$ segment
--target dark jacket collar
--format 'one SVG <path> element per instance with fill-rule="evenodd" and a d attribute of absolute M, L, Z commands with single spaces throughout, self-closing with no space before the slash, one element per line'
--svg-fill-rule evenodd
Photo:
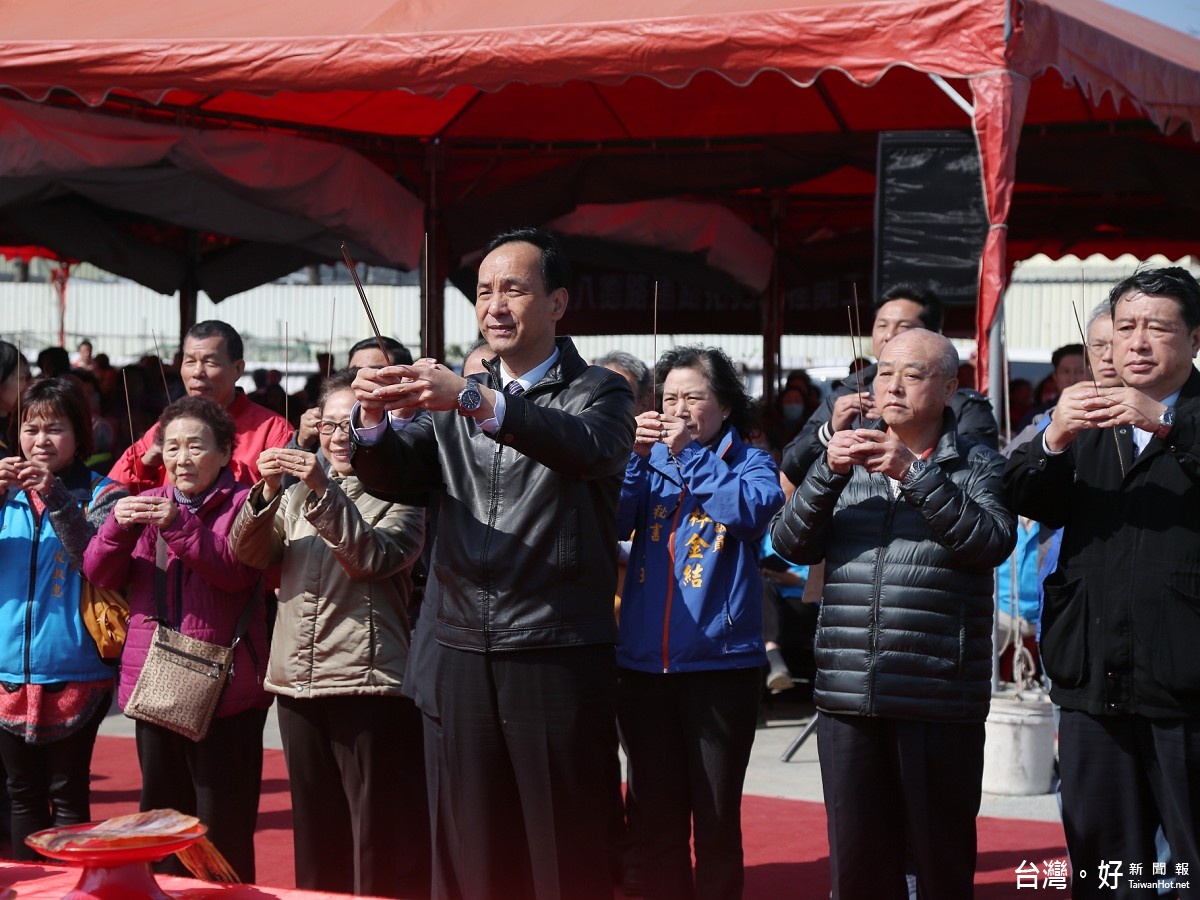
<path fill-rule="evenodd" d="M 560 336 L 554 340 L 560 354 L 541 381 L 530 388 L 531 393 L 543 386 L 572 381 L 588 368 L 588 364 L 583 360 L 570 337 Z M 498 356 L 482 362 L 488 374 L 488 386 L 499 391 L 503 382 L 500 359 Z"/>
<path fill-rule="evenodd" d="M 948 405 L 943 411 L 943 432 L 932 455 L 932 459 L 936 461 L 953 458 L 960 455 L 959 436 L 957 429 L 957 419 L 952 409 Z"/>
<path fill-rule="evenodd" d="M 931 455 L 931 461 L 938 461 L 951 458 L 960 455 L 959 442 L 960 438 L 957 429 L 957 419 L 951 407 L 947 406 L 943 411 L 942 428 L 942 433 Z M 882 418 L 878 418 L 869 423 L 865 427 L 882 431 L 887 431 L 887 426 Z"/>
<path fill-rule="evenodd" d="M 1179 401 L 1187 400 L 1194 401 L 1200 397 L 1200 371 L 1193 366 L 1192 370 L 1181 389 L 1179 397 Z"/>

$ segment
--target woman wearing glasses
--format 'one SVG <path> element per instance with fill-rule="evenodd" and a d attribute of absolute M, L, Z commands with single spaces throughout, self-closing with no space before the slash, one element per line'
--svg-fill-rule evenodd
<path fill-rule="evenodd" d="M 230 541 L 240 560 L 261 569 L 282 562 L 282 582 L 265 686 L 279 697 L 278 717 L 291 786 L 297 888 L 383 896 L 422 896 L 428 892 L 429 849 L 419 712 L 400 692 L 410 638 L 410 568 L 421 552 L 424 534 L 424 509 L 384 501 L 368 495 L 350 467 L 349 418 L 354 402 L 353 371 L 343 371 L 327 379 L 319 403 L 318 434 L 330 471 L 324 472 L 315 454 L 296 449 L 271 448 L 257 460 L 262 480 L 253 488 L 234 525 Z M 281 490 L 283 477 L 296 476 L 300 482 Z"/>

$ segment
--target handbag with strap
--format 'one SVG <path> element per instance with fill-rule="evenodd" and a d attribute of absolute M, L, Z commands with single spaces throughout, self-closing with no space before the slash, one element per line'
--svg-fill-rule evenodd
<path fill-rule="evenodd" d="M 107 661 L 119 659 L 126 639 L 129 616 L 129 604 L 124 591 L 97 587 L 81 575 L 80 604 L 80 613 L 84 625 L 94 641 L 100 658 Z M 96 484 L 102 479 L 97 475 L 91 481 L 90 490 L 94 492 Z M 90 504 L 83 504 L 83 515 L 87 516 Z"/>
<path fill-rule="evenodd" d="M 127 633 L 129 617 L 129 603 L 122 591 L 97 587 L 81 576 L 80 599 L 80 613 L 84 624 L 95 643 L 98 655 L 105 661 L 115 661 L 121 656 Z"/>
<path fill-rule="evenodd" d="M 182 569 L 178 567 L 176 580 L 177 616 L 174 628 L 168 623 L 165 599 L 166 590 L 167 548 L 164 539 L 159 534 L 156 561 L 156 626 L 146 658 L 124 711 L 126 716 L 163 727 L 194 741 L 200 741 L 207 734 L 225 686 L 231 674 L 236 648 L 248 629 L 251 614 L 256 606 L 262 583 L 261 577 L 237 621 L 232 642 L 229 647 L 204 641 L 181 633 L 178 628 L 182 615 Z"/>

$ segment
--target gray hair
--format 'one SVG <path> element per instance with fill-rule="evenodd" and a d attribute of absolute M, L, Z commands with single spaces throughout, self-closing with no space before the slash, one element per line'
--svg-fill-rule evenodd
<path fill-rule="evenodd" d="M 936 346 L 930 362 L 945 379 L 957 378 L 960 362 L 957 350 L 949 339 L 939 333 L 923 329 L 911 329 L 897 336 L 902 337 L 910 334 L 914 335 L 913 340 L 932 340 Z"/>
<path fill-rule="evenodd" d="M 1088 317 L 1084 326 L 1084 332 L 1085 336 L 1090 330 L 1093 324 L 1102 317 L 1112 318 L 1112 309 L 1107 301 L 1102 301 L 1093 308 Z"/>
<path fill-rule="evenodd" d="M 892 343 L 899 341 L 927 341 L 932 342 L 930 357 L 928 361 L 929 365 L 947 379 L 956 378 L 958 374 L 959 362 L 958 352 L 950 340 L 939 333 L 924 329 L 913 328 L 900 333 L 887 344 L 881 353 L 885 354 Z"/>
<path fill-rule="evenodd" d="M 946 345 L 938 355 L 938 361 L 939 367 L 943 375 L 948 378 L 957 378 L 960 365 L 960 359 L 957 350 L 949 340 L 946 340 Z"/>
<path fill-rule="evenodd" d="M 627 351 L 614 350 L 593 361 L 595 365 L 620 370 L 628 375 L 637 386 L 637 400 L 644 405 L 652 405 L 651 391 L 652 387 L 651 378 L 651 370 L 642 360 Z"/>

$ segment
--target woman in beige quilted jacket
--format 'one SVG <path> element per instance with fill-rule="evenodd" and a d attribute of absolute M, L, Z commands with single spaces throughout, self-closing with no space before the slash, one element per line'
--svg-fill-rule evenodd
<path fill-rule="evenodd" d="M 349 438 L 353 371 L 344 371 L 328 378 L 320 398 L 319 442 L 330 467 L 326 473 L 316 455 L 300 449 L 271 448 L 257 460 L 261 476 L 235 522 L 230 541 L 241 561 L 262 568 L 282 562 L 282 581 L 265 686 L 279 697 L 278 717 L 291 786 L 297 888 L 392 897 L 428 894 L 429 844 L 419 712 L 400 692 L 410 638 L 411 567 L 420 554 L 424 536 L 424 509 L 370 497 L 351 468 Z M 280 482 L 289 474 L 300 481 L 283 491 Z"/>

